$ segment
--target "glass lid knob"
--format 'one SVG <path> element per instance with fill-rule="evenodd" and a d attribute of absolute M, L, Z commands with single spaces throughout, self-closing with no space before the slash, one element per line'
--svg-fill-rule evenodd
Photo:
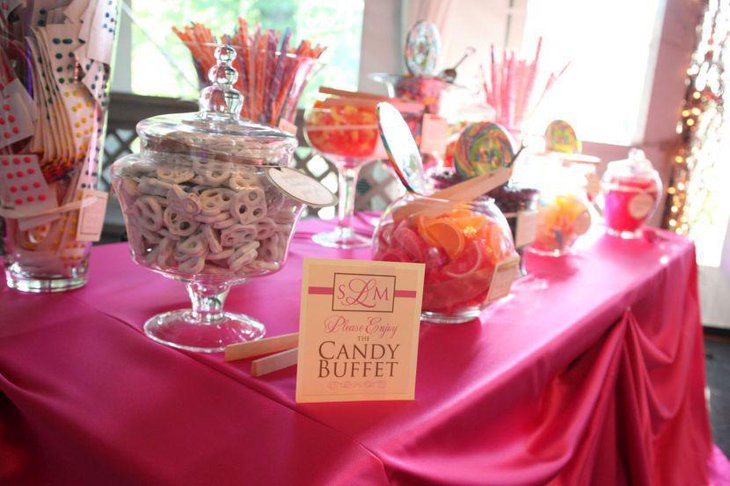
<path fill-rule="evenodd" d="M 212 84 L 201 91 L 199 102 L 201 116 L 206 118 L 217 117 L 238 119 L 242 108 L 243 97 L 239 91 L 233 87 L 238 79 L 238 74 L 232 63 L 236 56 L 236 51 L 230 46 L 216 46 L 215 55 L 217 62 L 208 72 L 208 78 Z"/>

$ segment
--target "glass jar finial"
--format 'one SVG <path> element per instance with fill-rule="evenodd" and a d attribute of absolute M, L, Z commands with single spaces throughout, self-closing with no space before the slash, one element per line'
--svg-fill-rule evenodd
<path fill-rule="evenodd" d="M 242 106 L 243 98 L 240 92 L 233 87 L 238 79 L 238 74 L 232 63 L 236 56 L 236 52 L 231 46 L 225 45 L 216 47 L 215 56 L 217 63 L 208 71 L 208 77 L 212 84 L 202 90 L 199 102 L 200 109 L 202 116 L 220 115 L 232 118 L 239 118 Z"/>

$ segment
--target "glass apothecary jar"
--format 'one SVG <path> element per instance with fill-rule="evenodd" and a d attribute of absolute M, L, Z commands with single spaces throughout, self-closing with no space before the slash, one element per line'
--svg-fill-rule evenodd
<path fill-rule="evenodd" d="M 509 227 L 503 215 L 490 199 L 468 202 L 456 202 L 430 198 L 409 193 L 390 205 L 381 218 L 374 240 L 374 260 L 425 263 L 424 296 L 422 306 L 422 318 L 428 322 L 441 323 L 462 323 L 478 317 L 480 313 L 494 298 L 494 292 L 490 295 L 494 275 L 498 265 L 513 261 L 515 271 L 518 262 Z"/>
<path fill-rule="evenodd" d="M 659 196 L 662 191 L 662 183 L 658 173 L 646 158 L 643 151 L 632 148 L 627 159 L 609 163 L 602 179 L 601 187 L 603 196 L 603 211 L 607 230 L 609 234 L 626 238 L 634 238 L 640 236 L 640 229 L 655 211 L 659 203 Z"/>
<path fill-rule="evenodd" d="M 123 212 L 132 256 L 135 262 L 167 277 L 186 282 L 193 307 L 157 315 L 146 322 L 144 329 L 148 337 L 171 346 L 195 351 L 215 352 L 232 343 L 258 339 L 265 334 L 265 325 L 247 316 L 225 312 L 221 309 L 231 286 L 275 272 L 285 264 L 291 237 L 304 205 L 281 189 L 272 173 L 290 164 L 297 143 L 294 137 L 278 130 L 240 120 L 241 95 L 232 88 L 237 76 L 230 64 L 236 53 L 229 47 L 219 47 L 216 52 L 218 63 L 210 72 L 212 85 L 201 92 L 200 113 L 158 116 L 139 122 L 137 131 L 142 141 L 142 153 L 117 160 L 112 167 L 112 182 Z"/>

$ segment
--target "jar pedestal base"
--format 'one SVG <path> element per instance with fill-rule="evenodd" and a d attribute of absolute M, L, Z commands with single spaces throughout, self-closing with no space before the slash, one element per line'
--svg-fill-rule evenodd
<path fill-rule="evenodd" d="M 200 315 L 189 309 L 185 309 L 160 314 L 148 320 L 144 326 L 145 333 L 149 338 L 162 344 L 191 351 L 211 353 L 223 351 L 225 347 L 231 344 L 247 341 L 254 341 L 263 337 L 266 332 L 265 326 L 260 322 L 245 315 L 223 312 L 217 315 L 215 319 L 203 320 Z"/>

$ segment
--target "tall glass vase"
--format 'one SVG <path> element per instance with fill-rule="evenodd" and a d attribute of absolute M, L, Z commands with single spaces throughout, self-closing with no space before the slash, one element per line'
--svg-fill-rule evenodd
<path fill-rule="evenodd" d="M 23 292 L 56 292 L 78 288 L 86 284 L 90 250 L 94 235 L 84 234 L 89 228 L 78 219 L 91 216 L 91 206 L 104 203 L 95 189 L 105 134 L 112 58 L 120 5 L 117 0 L 91 0 L 85 9 L 79 9 L 76 1 L 64 8 L 48 10 L 20 4 L 7 16 L 7 22 L 0 24 L 0 83 L 4 100 L 0 124 L 0 215 L 4 220 L 4 263 L 7 286 Z"/>

